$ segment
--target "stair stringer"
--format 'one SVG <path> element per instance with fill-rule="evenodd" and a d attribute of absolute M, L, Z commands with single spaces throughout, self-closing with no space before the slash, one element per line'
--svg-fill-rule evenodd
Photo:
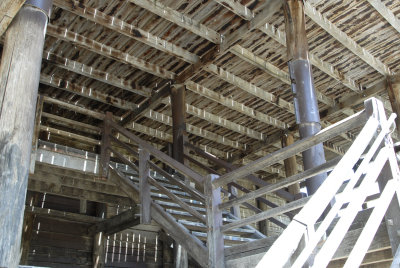
<path fill-rule="evenodd" d="M 203 267 L 208 267 L 208 250 L 198 238 L 190 234 L 189 230 L 177 221 L 159 205 L 151 201 L 151 218 L 156 222 L 176 241 L 187 250 L 188 254 L 195 259 L 197 263 Z M 139 188 L 122 174 L 117 170 L 110 166 L 108 178 L 113 182 L 120 187 L 122 191 L 128 195 L 136 204 L 140 204 L 139 192 Z"/>

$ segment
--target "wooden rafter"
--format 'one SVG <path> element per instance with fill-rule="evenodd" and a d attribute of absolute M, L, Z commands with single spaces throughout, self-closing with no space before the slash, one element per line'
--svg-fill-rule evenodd
<path fill-rule="evenodd" d="M 12 20 L 25 2 L 25 0 L 4 0 L 0 2 L 0 36 L 2 36 L 5 32 Z"/>
<path fill-rule="evenodd" d="M 215 2 L 216 2 L 232 11 L 232 12 L 241 17 L 244 19 L 249 20 L 253 19 L 255 15 L 254 14 L 250 9 L 243 5 L 238 1 L 228 0 L 215 0 Z"/>
<path fill-rule="evenodd" d="M 91 21 L 123 35 L 136 40 L 154 48 L 174 56 L 185 61 L 193 64 L 199 61 L 199 57 L 196 55 L 164 39 L 158 37 L 132 24 L 123 21 L 115 17 L 112 17 L 98 10 L 85 5 L 81 5 L 78 1 L 72 0 L 54 0 L 54 4 L 59 7 Z"/>
<path fill-rule="evenodd" d="M 146 61 L 133 56 L 129 54 L 116 49 L 86 37 L 75 32 L 70 31 L 66 28 L 55 26 L 49 23 L 47 30 L 47 34 L 56 38 L 66 41 L 70 42 L 102 56 L 117 60 L 124 64 L 128 64 L 136 68 L 159 77 L 166 79 L 175 79 L 175 74 L 167 70 L 156 65 Z"/>
<path fill-rule="evenodd" d="M 322 28 L 343 45 L 364 61 L 371 67 L 383 75 L 392 75 L 392 72 L 389 67 L 382 63 L 379 59 L 375 57 L 368 51 L 364 48 L 357 44 L 358 43 L 351 38 L 345 33 L 341 30 L 334 24 L 330 21 L 320 12 L 308 2 L 304 1 L 304 9 L 307 16 L 311 18 L 314 22 Z"/>
<path fill-rule="evenodd" d="M 395 15 L 382 1 L 378 0 L 368 0 L 368 1 L 381 15 L 387 22 L 391 24 L 394 29 L 400 33 L 400 19 L 398 19 Z"/>

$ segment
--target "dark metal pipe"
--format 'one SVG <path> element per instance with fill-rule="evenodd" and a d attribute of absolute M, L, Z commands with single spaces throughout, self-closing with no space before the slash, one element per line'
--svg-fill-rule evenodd
<path fill-rule="evenodd" d="M 304 138 L 312 136 L 321 130 L 320 120 L 311 67 L 308 57 L 308 47 L 305 28 L 304 3 L 300 0 L 287 0 L 284 5 L 285 22 L 287 39 L 287 43 L 289 62 L 289 68 L 292 90 L 294 97 L 295 112 L 296 116 L 296 121 L 299 126 L 300 137 Z M 303 165 L 305 170 L 318 166 L 326 162 L 322 143 L 303 152 Z M 323 173 L 307 180 L 306 183 L 308 194 L 311 195 L 316 192 L 319 187 L 326 178 L 326 173 Z"/>

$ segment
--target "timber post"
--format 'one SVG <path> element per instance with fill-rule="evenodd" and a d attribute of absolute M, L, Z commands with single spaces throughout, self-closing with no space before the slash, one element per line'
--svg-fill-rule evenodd
<path fill-rule="evenodd" d="M 185 99 L 185 91 L 186 89 L 184 84 L 177 84 L 171 87 L 171 99 L 172 123 L 173 141 L 172 148 L 172 152 L 173 158 L 183 164 L 184 164 L 185 160 L 184 155 L 185 149 L 184 145 L 186 136 L 186 127 L 185 116 L 186 112 Z M 180 267 L 184 268 L 188 267 L 188 260 L 187 251 L 182 246 L 175 242 L 174 245 L 174 251 L 175 267 Z M 185 183 L 189 184 L 189 181 L 185 179 Z"/>
<path fill-rule="evenodd" d="M 222 223 L 222 212 L 219 208 L 219 205 L 222 203 L 221 198 L 221 188 L 214 189 L 212 182 L 219 177 L 213 174 L 209 174 L 211 175 L 206 176 L 204 181 L 205 201 L 206 212 L 207 226 L 207 239 L 208 257 L 209 255 L 208 263 L 208 267 L 214 267 L 221 268 L 225 267 L 224 250 L 224 240 L 223 235 L 221 231 Z"/>
<path fill-rule="evenodd" d="M 103 231 L 95 234 L 93 241 L 93 267 L 96 268 L 103 268 L 105 264 L 105 239 Z M 96 203 L 96 216 L 105 219 L 107 214 L 107 205 L 103 203 Z"/>
<path fill-rule="evenodd" d="M 100 158 L 101 164 L 101 168 L 100 175 L 105 178 L 108 177 L 109 168 L 110 156 L 110 152 L 109 148 L 111 144 L 110 143 L 111 127 L 110 129 L 109 123 L 112 119 L 113 116 L 111 112 L 106 112 L 106 115 L 104 119 L 104 124 L 102 133 L 101 148 Z"/>
<path fill-rule="evenodd" d="M 293 156 L 288 158 L 284 160 L 284 165 L 286 177 L 289 177 L 294 175 L 297 174 L 297 166 L 296 157 L 295 155 Z M 282 137 L 281 142 L 282 140 L 282 148 L 286 147 L 294 143 L 294 138 L 292 133 L 285 133 Z M 300 183 L 296 183 L 289 186 L 288 189 L 291 194 L 295 196 L 295 200 L 299 197 L 300 191 Z"/>
<path fill-rule="evenodd" d="M 394 75 L 396 76 L 388 77 L 388 94 L 392 109 L 393 112 L 397 114 L 397 116 L 395 120 L 396 124 L 396 126 L 397 134 L 400 135 L 400 76 L 398 75 Z"/>
<path fill-rule="evenodd" d="M 284 5 L 285 25 L 289 72 L 292 83 L 292 90 L 294 98 L 296 121 L 299 126 L 300 137 L 304 138 L 312 136 L 321 130 L 320 120 L 318 106 L 312 73 L 311 66 L 308 55 L 308 46 L 305 27 L 305 23 L 304 4 L 302 0 L 285 0 Z M 318 166 L 326 162 L 322 143 L 318 144 L 302 153 L 303 157 L 303 164 L 305 170 Z M 326 173 L 314 176 L 306 181 L 307 190 L 309 195 L 314 194 L 326 178 Z"/>
<path fill-rule="evenodd" d="M 150 170 L 148 162 L 150 159 L 150 153 L 146 150 L 140 146 L 139 151 L 139 180 L 140 198 L 141 202 L 140 213 L 141 211 L 140 222 L 142 224 L 151 224 L 151 193 L 150 184 L 148 178 L 150 174 Z"/>
<path fill-rule="evenodd" d="M 20 10 L 11 23 L 6 33 L 0 67 L 0 199 L 0 267 L 17 267 L 20 259 L 20 247 L 26 194 L 31 154 L 35 112 L 39 82 L 45 34 L 52 5 L 52 0 L 28 0 Z"/>
<path fill-rule="evenodd" d="M 35 117 L 35 121 L 33 137 L 32 142 L 32 149 L 31 153 L 30 168 L 29 173 L 32 174 L 34 173 L 36 160 L 36 154 L 38 145 L 38 141 L 40 132 L 41 118 L 42 116 L 44 99 L 42 95 L 39 95 L 37 101 Z"/>

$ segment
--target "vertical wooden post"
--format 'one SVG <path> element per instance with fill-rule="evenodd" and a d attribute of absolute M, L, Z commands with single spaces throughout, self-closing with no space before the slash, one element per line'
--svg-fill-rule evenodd
<path fill-rule="evenodd" d="M 17 267 L 20 259 L 20 249 L 23 220 L 28 177 L 30 162 L 34 124 L 35 109 L 40 76 L 41 63 L 46 29 L 52 3 L 51 0 L 39 0 L 33 2 L 28 0 L 15 17 L 6 32 L 0 68 L 0 236 L 0 267 Z"/>
<path fill-rule="evenodd" d="M 31 153 L 30 168 L 29 173 L 32 174 L 34 173 L 36 160 L 36 155 L 40 130 L 41 119 L 43 108 L 44 99 L 42 95 L 39 95 L 37 102 L 36 108 L 35 119 L 35 123 L 33 136 L 32 143 L 32 149 Z"/>
<path fill-rule="evenodd" d="M 105 263 L 105 239 L 104 234 L 103 232 L 99 232 L 94 236 L 93 243 L 93 267 L 96 268 L 103 268 Z M 106 218 L 107 210 L 107 205 L 103 203 L 97 203 L 96 206 L 96 215 L 97 217 Z"/>
<path fill-rule="evenodd" d="M 293 175 L 297 174 L 297 167 L 296 156 L 293 156 L 289 158 L 284 160 L 284 162 L 286 177 L 289 177 Z M 287 133 L 282 136 L 282 148 L 286 147 L 294 143 L 294 138 L 292 134 L 291 133 Z M 295 196 L 299 194 L 300 192 L 300 187 L 299 183 L 297 183 L 289 186 L 289 192 Z"/>
<path fill-rule="evenodd" d="M 235 187 L 230 184 L 228 184 L 228 192 L 233 195 L 231 195 L 229 196 L 229 200 L 236 198 L 233 196 L 238 196 L 238 191 Z M 240 211 L 240 207 L 239 205 L 234 205 L 236 206 L 232 206 L 230 209 L 231 214 L 233 215 L 239 219 L 241 218 Z M 227 170 L 227 172 L 230 172 L 232 170 Z"/>
<path fill-rule="evenodd" d="M 308 46 L 305 25 L 304 4 L 302 0 L 285 0 L 284 5 L 285 24 L 289 71 L 292 83 L 292 90 L 294 97 L 295 112 L 296 116 L 296 121 L 299 125 L 299 131 L 301 139 L 312 136 L 321 130 L 320 120 L 317 101 L 310 62 L 308 56 Z M 325 163 L 323 144 L 319 144 L 307 150 L 302 153 L 303 157 L 303 164 L 305 170 L 318 166 Z M 326 178 L 326 173 L 314 176 L 306 181 L 307 190 L 309 195 L 314 194 Z"/>
<path fill-rule="evenodd" d="M 207 244 L 209 256 L 208 267 L 216 267 L 221 268 L 225 267 L 224 250 L 224 240 L 223 235 L 220 229 L 223 223 L 222 220 L 222 212 L 219 208 L 219 204 L 221 204 L 221 188 L 213 189 L 212 182 L 219 177 L 217 175 L 209 174 L 205 179 L 205 187 L 204 187 L 206 199 L 205 201 L 207 220 Z"/>
<path fill-rule="evenodd" d="M 183 164 L 185 160 L 184 155 L 184 145 L 186 133 L 186 127 L 185 116 L 186 112 L 185 99 L 185 85 L 181 84 L 175 84 L 171 89 L 171 106 L 173 122 L 172 121 L 173 127 L 173 158 Z M 177 243 L 174 243 L 174 251 L 175 267 L 180 267 L 184 268 L 188 267 L 188 258 L 186 250 L 182 246 Z M 186 184 L 190 182 L 185 179 Z"/>
<path fill-rule="evenodd" d="M 87 200 L 85 199 L 80 199 L 80 209 L 79 213 L 82 214 L 86 214 L 87 212 Z"/>
<path fill-rule="evenodd" d="M 108 122 L 112 120 L 113 116 L 111 112 L 106 112 L 106 117 L 105 115 L 103 130 L 102 132 L 101 149 L 100 157 L 101 165 L 100 175 L 103 177 L 108 177 L 109 167 L 110 157 L 110 153 L 109 149 L 110 145 L 110 141 L 111 129 Z"/>
<path fill-rule="evenodd" d="M 139 183 L 140 191 L 141 207 L 141 211 L 140 224 L 151 224 L 151 200 L 150 185 L 148 181 L 148 176 L 150 175 L 150 171 L 148 162 L 150 159 L 150 155 L 148 151 L 140 147 L 139 150 Z"/>

